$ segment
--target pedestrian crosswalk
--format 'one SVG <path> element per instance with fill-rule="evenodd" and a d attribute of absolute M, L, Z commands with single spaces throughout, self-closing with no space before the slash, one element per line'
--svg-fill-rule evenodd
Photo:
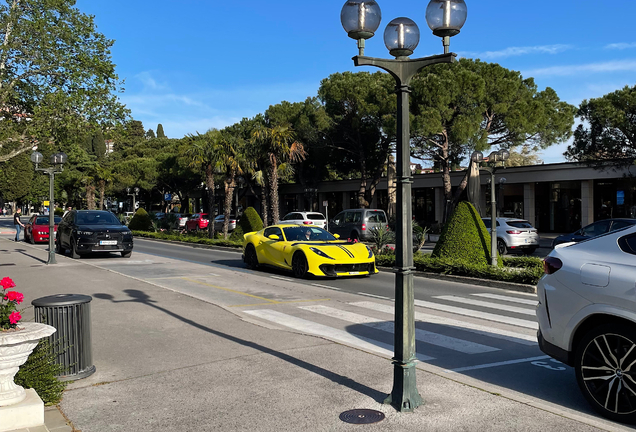
<path fill-rule="evenodd" d="M 537 345 L 536 335 L 529 331 L 538 328 L 536 320 L 521 317 L 533 315 L 537 302 L 529 296 L 477 293 L 461 296 L 455 295 L 433 296 L 430 301 L 415 300 L 416 339 L 418 350 L 434 356 L 417 353 L 419 361 L 429 361 L 446 354 L 450 356 L 461 355 L 471 356 L 495 353 L 515 346 L 533 347 Z M 394 303 L 371 299 L 367 301 L 305 305 L 289 308 L 283 312 L 271 309 L 253 309 L 243 311 L 254 317 L 307 334 L 311 334 L 391 358 L 393 354 Z"/>

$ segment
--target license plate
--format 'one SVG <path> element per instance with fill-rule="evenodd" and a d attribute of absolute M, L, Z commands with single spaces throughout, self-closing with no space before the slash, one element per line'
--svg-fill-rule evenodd
<path fill-rule="evenodd" d="M 98 243 L 101 245 L 117 245 L 117 240 L 103 240 Z"/>
<path fill-rule="evenodd" d="M 349 272 L 349 275 L 358 275 L 361 273 L 359 272 Z"/>

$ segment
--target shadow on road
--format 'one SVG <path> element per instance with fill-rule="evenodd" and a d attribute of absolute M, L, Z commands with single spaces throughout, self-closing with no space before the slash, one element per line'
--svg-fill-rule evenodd
<path fill-rule="evenodd" d="M 104 300 L 108 300 L 115 303 L 137 302 L 156 309 L 170 316 L 196 328 L 217 336 L 239 344 L 265 353 L 328 379 L 337 384 L 342 385 L 367 396 L 380 403 L 386 398 L 386 394 L 344 376 L 315 365 L 287 354 L 274 350 L 263 345 L 212 329 L 171 311 L 160 306 L 145 293 L 139 290 L 123 290 L 131 298 L 126 300 L 116 300 L 112 295 L 103 293 L 97 293 L 92 296 Z"/>

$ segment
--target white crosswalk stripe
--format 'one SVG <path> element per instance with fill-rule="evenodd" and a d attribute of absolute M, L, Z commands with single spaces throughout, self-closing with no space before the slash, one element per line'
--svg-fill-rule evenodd
<path fill-rule="evenodd" d="M 416 328 L 415 333 L 416 340 L 422 342 L 433 345 L 468 354 L 476 354 L 497 351 L 500 349 L 484 345 L 440 334 Z M 384 331 L 394 334 L 394 323 L 391 321 L 384 321 L 363 315 L 322 305 L 312 305 L 310 306 L 301 306 L 300 309 L 309 311 L 356 324 L 362 324 L 368 327 Z"/>
<path fill-rule="evenodd" d="M 489 313 L 463 308 L 421 300 L 415 300 L 415 305 L 421 307 L 429 309 L 442 311 L 460 315 L 473 317 L 501 323 L 510 324 L 516 326 L 538 330 L 538 322 L 526 320 Z"/>
<path fill-rule="evenodd" d="M 523 308 L 495 303 L 488 302 L 455 296 L 436 296 L 435 299 L 437 299 L 465 304 L 487 308 L 500 310 L 510 312 L 527 315 L 535 316 L 536 314 L 535 310 L 531 309 Z"/>
<path fill-rule="evenodd" d="M 487 293 L 476 293 L 471 296 L 476 296 L 484 298 L 488 298 L 492 299 L 499 300 L 528 305 L 535 306 L 538 304 L 538 300 L 525 299 L 514 297 L 500 295 Z"/>
<path fill-rule="evenodd" d="M 521 333 L 505 330 L 490 326 L 485 326 L 469 322 L 427 314 L 415 311 L 415 319 L 422 322 L 454 327 L 478 334 L 530 346 L 537 345 L 537 339 L 535 335 L 528 335 Z M 390 305 L 371 302 L 354 302 L 349 304 L 359 307 L 386 313 L 394 315 L 394 306 Z"/>
<path fill-rule="evenodd" d="M 245 313 L 306 333 L 322 337 L 351 346 L 360 348 L 364 350 L 377 353 L 389 358 L 393 358 L 393 346 L 374 340 L 354 335 L 343 330 L 337 329 L 290 315 L 271 310 L 251 310 L 245 311 Z M 418 360 L 423 361 L 433 360 L 433 357 L 417 354 Z"/>

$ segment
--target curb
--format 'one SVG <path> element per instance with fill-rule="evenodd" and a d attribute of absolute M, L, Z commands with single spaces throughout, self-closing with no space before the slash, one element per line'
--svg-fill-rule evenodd
<path fill-rule="evenodd" d="M 531 293 L 536 294 L 536 286 L 530 285 L 507 282 L 485 279 L 474 278 L 465 276 L 450 275 L 417 271 L 413 271 L 413 275 L 431 279 L 443 280 L 453 282 L 458 282 L 495 288 L 503 289 L 520 292 Z M 377 267 L 379 270 L 394 273 L 396 272 L 394 268 L 386 267 Z"/>

